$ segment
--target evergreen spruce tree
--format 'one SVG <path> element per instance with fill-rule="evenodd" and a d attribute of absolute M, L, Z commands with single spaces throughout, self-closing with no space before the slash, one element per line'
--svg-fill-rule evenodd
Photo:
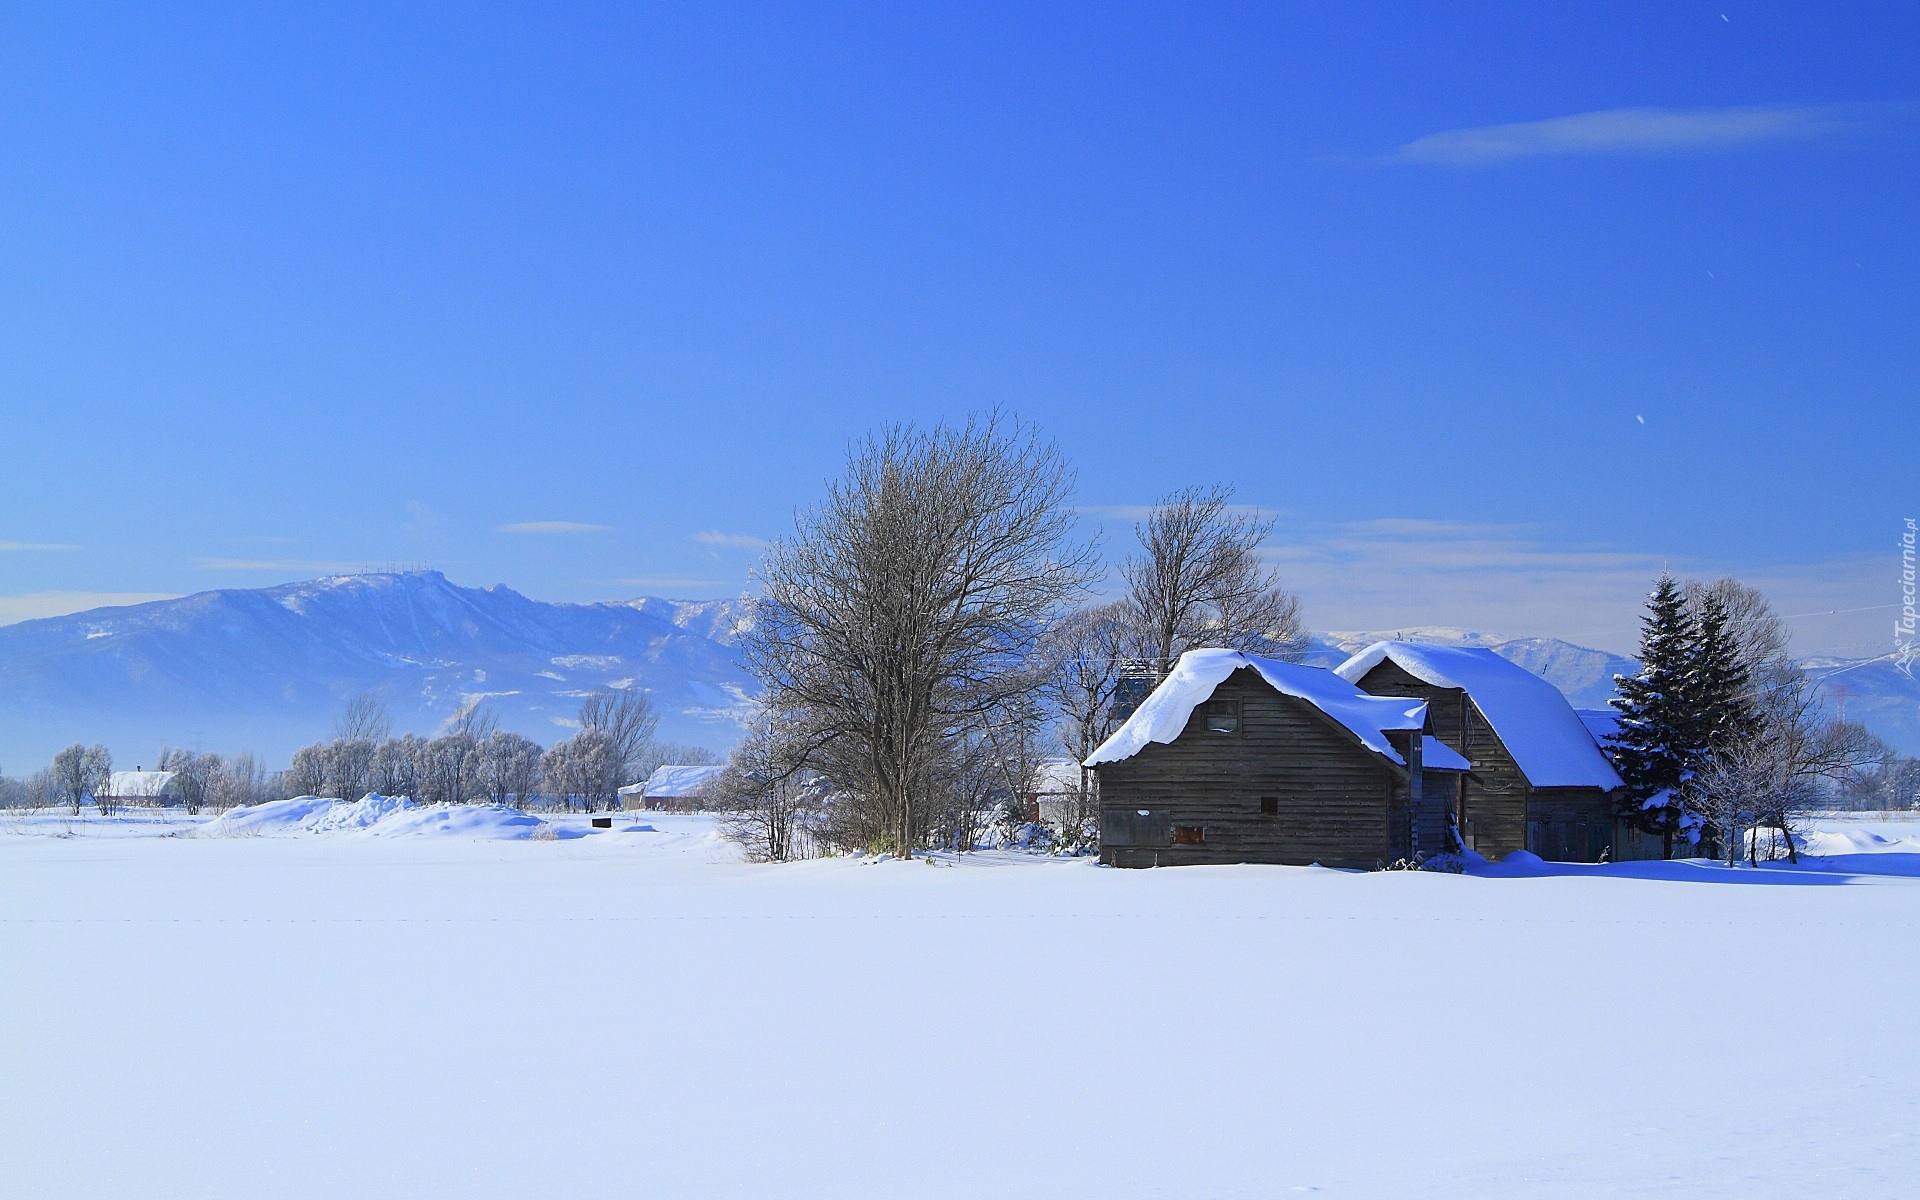
<path fill-rule="evenodd" d="M 1648 610 L 1642 619 L 1639 673 L 1619 680 L 1620 695 L 1611 702 L 1621 713 L 1619 729 L 1609 747 L 1624 785 L 1617 815 L 1634 827 L 1662 838 L 1664 856 L 1671 858 L 1673 836 L 1682 829 L 1686 813 L 1684 791 L 1703 742 L 1695 685 L 1698 652 L 1695 628 L 1680 590 L 1671 576 L 1663 572 L 1648 602 Z"/>
<path fill-rule="evenodd" d="M 1695 750 L 1680 797 L 1689 810 L 1697 810 L 1697 781 L 1705 777 L 1715 754 L 1733 749 L 1754 735 L 1760 718 L 1749 688 L 1749 673 L 1732 630 L 1726 605 L 1714 591 L 1704 589 L 1693 597 L 1692 671 L 1688 689 L 1689 742 Z"/>
<path fill-rule="evenodd" d="M 1700 595 L 1695 620 L 1693 677 L 1691 691 L 1695 729 L 1692 742 L 1707 754 L 1751 735 L 1758 717 L 1749 690 L 1749 674 L 1731 629 L 1727 609 L 1719 597 L 1709 590 Z"/>

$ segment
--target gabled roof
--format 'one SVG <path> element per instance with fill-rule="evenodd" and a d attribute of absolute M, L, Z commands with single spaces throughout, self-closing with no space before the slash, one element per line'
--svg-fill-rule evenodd
<path fill-rule="evenodd" d="M 1377 697 L 1367 694 L 1327 669 L 1290 663 L 1225 649 L 1202 649 L 1185 652 L 1168 675 L 1126 722 L 1086 760 L 1088 766 L 1124 761 L 1152 743 L 1172 743 L 1184 729 L 1193 710 L 1212 695 L 1216 688 L 1238 669 L 1252 668 L 1275 690 L 1311 704 L 1350 733 L 1368 749 L 1401 766 L 1405 761 L 1385 737 L 1387 731 L 1419 730 L 1425 726 L 1426 702 L 1418 699 Z"/>
<path fill-rule="evenodd" d="M 1622 783 L 1586 726 L 1559 690 L 1542 678 L 1486 648 L 1441 646 L 1384 640 L 1362 650 L 1334 670 L 1343 678 L 1356 683 L 1385 660 L 1431 685 L 1465 690 L 1533 787 L 1594 787 L 1612 791 Z"/>
<path fill-rule="evenodd" d="M 717 765 L 664 765 L 655 769 L 645 782 L 643 795 L 648 798 L 683 798 L 691 796 L 726 769 Z"/>
<path fill-rule="evenodd" d="M 171 771 L 136 771 L 115 771 L 111 773 L 107 790 L 108 795 L 117 798 L 153 798 L 165 796 L 176 773 Z"/>

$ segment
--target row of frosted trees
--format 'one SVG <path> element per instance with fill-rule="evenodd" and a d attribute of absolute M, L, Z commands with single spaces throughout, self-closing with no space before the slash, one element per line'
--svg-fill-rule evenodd
<path fill-rule="evenodd" d="M 705 750 L 663 743 L 655 737 L 659 717 L 644 692 L 632 689 L 603 689 L 586 696 L 578 715 L 578 733 L 545 749 L 525 735 L 501 729 L 481 707 L 469 705 L 440 736 L 392 735 L 390 719 L 377 700 L 364 696 L 351 700 L 336 722 L 334 738 L 296 751 L 286 773 L 287 792 L 352 799 L 373 792 L 431 803 L 489 802 L 522 808 L 541 807 L 599 811 L 617 806 L 618 791 L 663 761 L 712 762 L 714 756 Z"/>

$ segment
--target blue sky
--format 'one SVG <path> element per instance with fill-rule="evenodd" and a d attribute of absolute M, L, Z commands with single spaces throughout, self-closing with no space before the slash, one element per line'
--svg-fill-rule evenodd
<path fill-rule="evenodd" d="M 999 404 L 1050 431 L 1078 466 L 1088 518 L 1123 553 L 1137 507 L 1182 484 L 1224 482 L 1280 519 L 1272 549 L 1321 629 L 1462 625 L 1630 648 L 1637 600 L 1654 570 L 1739 574 L 1774 593 L 1811 651 L 1885 653 L 1903 520 L 1914 512 L 1920 313 L 1920 8 L 1903 5 L 1380 6 L 1361 16 L 1331 6 L 605 7 L 100 6 L 8 5 L 0 21 L 0 621 L 137 596 L 273 583 L 362 565 L 417 563 L 554 600 L 738 594 L 759 551 L 838 468 L 848 440 L 892 418 L 928 422 Z"/>

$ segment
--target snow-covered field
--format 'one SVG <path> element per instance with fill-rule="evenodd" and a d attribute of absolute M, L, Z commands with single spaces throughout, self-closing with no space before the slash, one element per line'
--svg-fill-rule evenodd
<path fill-rule="evenodd" d="M 1137 871 L 984 853 L 959 865 L 836 860 L 777 867 L 744 866 L 701 817 L 622 816 L 608 832 L 565 817 L 535 827 L 412 816 L 411 837 L 375 831 L 396 815 L 365 812 L 332 828 L 206 829 L 184 818 L 0 817 L 0 1193 L 22 1197 L 1061 1197 L 1912 1196 L 1920 1174 L 1920 823 L 1834 821 L 1806 869 L 1749 871 L 1688 864 L 1494 869 L 1476 876 L 1249 867 Z"/>

